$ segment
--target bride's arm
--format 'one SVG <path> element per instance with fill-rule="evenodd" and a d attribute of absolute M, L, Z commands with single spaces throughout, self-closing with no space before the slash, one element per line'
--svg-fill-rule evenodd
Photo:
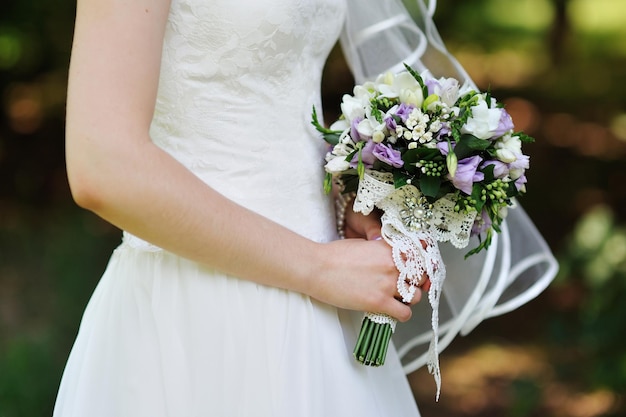
<path fill-rule="evenodd" d="M 301 292 L 336 306 L 358 310 L 383 312 L 403 320 L 410 318 L 410 308 L 394 300 L 397 273 L 386 243 L 353 239 L 325 244 L 312 242 L 230 201 L 209 187 L 152 142 L 148 135 L 156 97 L 163 36 L 169 9 L 169 0 L 79 0 L 68 90 L 66 146 L 68 176 L 73 196 L 79 205 L 92 211 L 113 224 L 170 251 L 248 280 Z"/>

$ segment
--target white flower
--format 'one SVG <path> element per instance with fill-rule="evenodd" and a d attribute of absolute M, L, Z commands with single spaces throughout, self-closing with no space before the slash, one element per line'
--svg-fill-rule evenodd
<path fill-rule="evenodd" d="M 399 97 L 400 101 L 407 104 L 412 105 L 419 108 L 422 104 L 424 99 L 421 89 L 415 90 L 405 89 L 400 92 Z"/>
<path fill-rule="evenodd" d="M 336 121 L 330 126 L 330 130 L 340 131 L 344 131 L 350 128 L 350 124 L 349 123 L 346 119 L 340 119 Z"/>
<path fill-rule="evenodd" d="M 345 117 L 348 124 L 353 120 L 358 118 L 362 118 L 366 116 L 366 111 L 369 107 L 369 99 L 362 95 L 358 97 L 353 96 L 345 94 L 342 99 L 341 108 L 342 113 Z"/>
<path fill-rule="evenodd" d="M 469 133 L 480 139 L 489 139 L 493 137 L 499 126 L 502 113 L 502 109 L 495 107 L 489 108 L 484 100 L 480 100 L 477 104 L 471 107 L 472 112 L 472 116 L 469 117 L 462 129 L 462 133 Z"/>
<path fill-rule="evenodd" d="M 509 175 L 511 179 L 515 180 L 521 177 L 525 172 L 525 170 L 521 168 L 514 168 L 509 171 Z"/>
<path fill-rule="evenodd" d="M 334 157 L 328 161 L 325 167 L 326 172 L 333 174 L 340 173 L 348 169 L 350 165 L 348 161 L 345 160 L 345 157 L 341 156 L 337 156 L 339 157 Z"/>
<path fill-rule="evenodd" d="M 455 103 L 459 97 L 459 84 L 457 79 L 451 78 L 446 78 L 442 77 L 437 80 L 433 85 L 433 93 L 439 96 L 440 101 L 448 107 L 452 107 Z"/>
<path fill-rule="evenodd" d="M 384 131 L 386 127 L 384 123 L 382 124 L 374 119 L 370 119 L 366 118 L 359 122 L 357 126 L 357 130 L 359 134 L 362 138 L 371 138 L 375 141 L 375 137 L 380 138 L 380 142 L 376 142 L 379 143 L 385 138 Z"/>
<path fill-rule="evenodd" d="M 337 156 L 341 156 L 345 157 L 354 151 L 355 147 L 354 143 L 350 141 L 349 143 L 341 142 L 337 144 L 333 147 L 332 154 L 332 155 Z"/>
<path fill-rule="evenodd" d="M 424 99 L 421 87 L 415 78 L 409 72 L 403 72 L 394 76 L 384 75 L 377 80 L 377 88 L 380 93 L 380 97 L 395 98 L 399 98 L 402 103 L 411 104 L 417 107 L 421 107 Z"/>
<path fill-rule="evenodd" d="M 443 126 L 440 120 L 433 120 L 429 128 L 429 131 L 435 133 L 439 131 Z"/>
<path fill-rule="evenodd" d="M 379 76 L 376 80 L 375 84 L 381 84 L 392 85 L 395 77 L 393 73 L 391 72 L 386 72 L 386 73 L 379 75 Z"/>
<path fill-rule="evenodd" d="M 516 157 L 515 153 L 514 153 L 508 149 L 504 148 L 500 149 L 496 149 L 496 157 L 501 161 L 505 163 L 511 163 L 515 161 L 516 161 L 517 157 Z"/>
<path fill-rule="evenodd" d="M 522 153 L 522 144 L 519 136 L 514 136 L 510 134 L 506 134 L 498 140 L 496 141 L 495 146 L 496 149 L 506 149 L 513 153 L 517 154 Z"/>

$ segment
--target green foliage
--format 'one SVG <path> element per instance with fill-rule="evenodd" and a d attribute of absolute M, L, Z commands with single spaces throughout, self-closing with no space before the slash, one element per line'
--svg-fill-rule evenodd
<path fill-rule="evenodd" d="M 554 320 L 553 338 L 563 350 L 575 346 L 578 353 L 570 365 L 575 368 L 569 369 L 581 383 L 587 386 L 608 388 L 620 392 L 626 391 L 626 352 L 623 348 L 623 338 L 626 333 L 626 242 L 626 226 L 616 223 L 613 212 L 606 207 L 599 206 L 590 212 L 580 220 L 569 239 L 568 247 L 561 261 L 561 285 L 568 285 L 581 288 L 585 295 L 577 309 L 566 313 Z"/>
<path fill-rule="evenodd" d="M 53 356 L 54 341 L 43 338 L 25 338 L 13 339 L 0 353 L 0 417 L 26 417 L 50 415 L 54 401 L 54 393 L 57 388 L 60 375 Z"/>
<path fill-rule="evenodd" d="M 35 212 L 21 205 L 12 218 L 15 228 L 6 228 L 6 223 L 0 222 L 0 302 L 7 299 L 1 296 L 7 288 L 15 288 L 13 302 L 3 308 L 3 312 L 9 311 L 14 320 L 0 323 L 0 417 L 29 417 L 50 415 L 63 368 L 78 328 L 79 321 L 88 299 L 104 269 L 111 251 L 119 241 L 119 232 L 91 214 L 74 207 L 43 212 Z"/>

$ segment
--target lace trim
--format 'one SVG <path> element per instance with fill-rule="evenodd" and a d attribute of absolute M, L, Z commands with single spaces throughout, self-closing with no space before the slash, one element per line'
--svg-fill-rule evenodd
<path fill-rule="evenodd" d="M 456 248 L 464 248 L 469 242 L 471 228 L 477 212 L 459 213 L 454 212 L 454 201 L 449 197 L 444 197 L 431 205 L 415 186 L 408 185 L 395 189 L 392 174 L 367 171 L 359 182 L 359 186 L 353 207 L 354 211 L 369 214 L 375 206 L 382 210 L 382 236 L 391 245 L 394 262 L 399 272 L 397 284 L 398 290 L 404 302 L 411 302 L 424 275 L 428 276 L 431 282 L 428 298 L 432 308 L 431 324 L 433 332 L 429 347 L 427 364 L 429 371 L 434 377 L 437 387 L 437 398 L 440 392 L 441 378 L 438 355 L 439 327 L 439 305 L 441 293 L 446 274 L 445 266 L 439 250 L 438 242 L 450 241 Z M 395 330 L 395 320 L 387 316 L 373 313 L 366 314 L 373 321 L 382 323 L 389 322 Z"/>
<path fill-rule="evenodd" d="M 396 328 L 397 321 L 391 317 L 385 314 L 369 312 L 365 314 L 365 317 L 369 319 L 373 322 L 379 324 L 390 324 L 393 333 L 395 330 L 395 326 Z"/>

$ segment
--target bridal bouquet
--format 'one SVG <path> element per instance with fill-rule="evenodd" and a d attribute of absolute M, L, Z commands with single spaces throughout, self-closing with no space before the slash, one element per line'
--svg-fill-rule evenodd
<path fill-rule="evenodd" d="M 439 253 L 438 242 L 451 242 L 456 248 L 465 248 L 473 235 L 478 245 L 468 252 L 467 257 L 489 246 L 494 232 L 498 232 L 513 198 L 525 192 L 525 171 L 529 166 L 529 156 L 522 154 L 521 143 L 534 140 L 523 133 L 515 133 L 512 119 L 500 103 L 489 94 L 476 91 L 452 78 L 434 78 L 426 74 L 421 75 L 406 65 L 406 73 L 381 75 L 376 81 L 355 86 L 353 95 L 345 95 L 342 101 L 340 118 L 327 129 L 319 123 L 314 107 L 312 123 L 332 147 L 326 157 L 325 191 L 330 192 L 334 181 L 343 193 L 356 193 L 353 211 L 369 214 L 375 207 L 383 211 L 381 220 L 383 238 L 392 246 L 394 261 L 399 270 L 398 287 L 403 302 L 410 302 L 425 273 L 430 279 L 429 300 L 433 308 L 432 326 L 434 335 L 430 347 L 429 367 L 439 383 L 437 349 L 438 304 L 446 268 Z M 379 313 L 366 313 L 354 352 L 357 360 L 367 365 L 383 365 L 395 320 Z"/>

